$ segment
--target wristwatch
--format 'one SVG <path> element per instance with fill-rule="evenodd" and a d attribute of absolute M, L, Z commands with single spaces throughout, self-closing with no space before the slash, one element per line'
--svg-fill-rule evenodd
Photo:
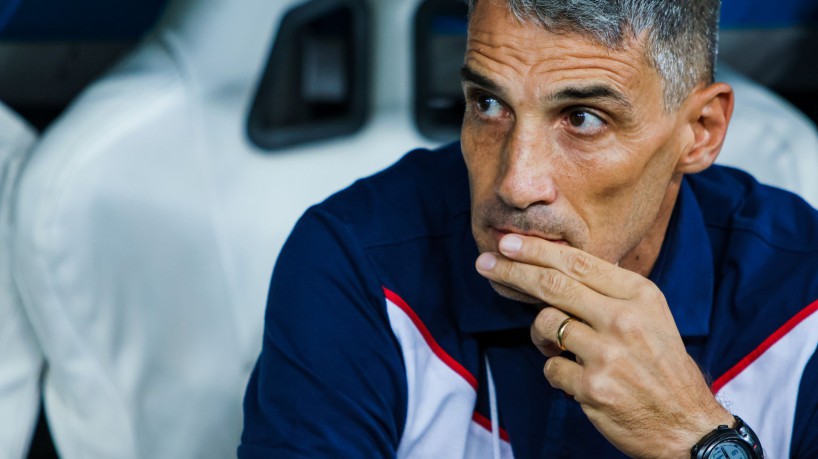
<path fill-rule="evenodd" d="M 724 425 L 718 426 L 715 430 L 709 433 L 696 445 L 691 450 L 691 459 L 764 459 L 763 449 L 757 436 L 738 416 L 734 416 L 736 423 L 734 429 Z"/>

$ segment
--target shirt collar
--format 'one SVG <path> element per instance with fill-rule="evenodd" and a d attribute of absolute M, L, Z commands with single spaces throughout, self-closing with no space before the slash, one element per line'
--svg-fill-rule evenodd
<path fill-rule="evenodd" d="M 660 254 L 650 278 L 663 292 L 669 305 L 679 331 L 682 337 L 703 336 L 708 334 L 711 311 L 713 306 L 714 276 L 713 258 L 708 235 L 699 204 L 687 180 L 683 179 L 679 195 Z M 474 266 L 478 253 L 469 225 L 465 225 L 460 254 L 461 276 L 454 281 L 461 285 L 456 286 L 464 295 L 456 307 L 457 319 L 462 331 L 470 333 L 495 332 L 530 327 L 538 310 L 536 306 L 513 301 L 502 297 L 493 290 L 488 281 L 477 273 Z"/>

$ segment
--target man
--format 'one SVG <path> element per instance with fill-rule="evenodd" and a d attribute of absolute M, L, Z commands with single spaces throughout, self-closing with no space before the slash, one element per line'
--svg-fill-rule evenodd
<path fill-rule="evenodd" d="M 306 213 L 282 252 L 271 284 L 263 349 L 245 399 L 245 429 L 239 457 L 664 457 L 762 457 L 761 444 L 769 457 L 818 457 L 818 356 L 818 214 L 798 197 L 760 185 L 741 171 L 711 166 L 723 143 L 734 101 L 730 86 L 712 82 L 719 6 L 718 0 L 554 1 L 482 0 L 472 5 L 463 81 L 467 104 L 460 146 L 414 152 L 387 171 L 359 183 Z"/>

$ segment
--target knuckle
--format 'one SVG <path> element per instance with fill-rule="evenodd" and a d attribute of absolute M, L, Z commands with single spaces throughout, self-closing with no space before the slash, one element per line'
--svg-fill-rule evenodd
<path fill-rule="evenodd" d="M 595 266 L 590 254 L 583 252 L 572 252 L 567 255 L 567 263 L 570 273 L 580 278 L 585 278 L 593 275 Z"/>
<path fill-rule="evenodd" d="M 638 274 L 629 272 L 625 272 L 619 279 L 620 282 L 624 291 L 629 292 L 625 299 L 635 300 L 640 298 L 644 293 L 647 286 L 652 283 L 646 278 Z"/>
<path fill-rule="evenodd" d="M 646 302 L 651 303 L 663 300 L 664 297 L 658 287 L 648 279 L 641 276 L 633 281 L 633 289 L 636 294 L 636 297 Z"/>
<path fill-rule="evenodd" d="M 604 375 L 598 372 L 589 374 L 583 385 L 583 392 L 586 399 L 590 401 L 592 405 L 599 406 L 607 406 L 611 404 L 611 385 L 607 380 Z"/>
<path fill-rule="evenodd" d="M 520 279 L 525 279 L 525 273 L 522 272 L 517 264 L 502 257 L 500 257 L 494 270 L 499 280 L 503 281 L 508 285 L 518 286 Z"/>
<path fill-rule="evenodd" d="M 622 357 L 622 353 L 618 347 L 612 345 L 608 345 L 600 348 L 597 358 L 603 367 L 616 367 L 619 363 Z"/>
<path fill-rule="evenodd" d="M 507 262 L 501 255 L 497 260 L 496 264 L 492 271 L 497 275 L 503 278 L 508 277 L 512 273 L 514 268 L 513 264 Z"/>
<path fill-rule="evenodd" d="M 637 319 L 635 315 L 628 311 L 621 311 L 612 318 L 611 329 L 618 335 L 631 335 L 637 332 L 639 328 Z"/>
<path fill-rule="evenodd" d="M 548 315 L 545 308 L 537 314 L 531 328 L 541 331 L 544 330 L 548 323 Z"/>
<path fill-rule="evenodd" d="M 655 285 L 651 284 L 651 288 L 647 289 L 646 296 L 646 300 L 652 305 L 664 303 L 666 301 L 664 296 L 660 290 Z"/>
<path fill-rule="evenodd" d="M 554 320 L 553 308 L 545 308 L 537 314 L 533 325 L 536 330 L 541 334 L 548 330 L 553 326 Z"/>
<path fill-rule="evenodd" d="M 536 316 L 531 328 L 531 336 L 534 343 L 543 345 L 548 344 L 553 344 L 551 336 L 555 333 L 564 315 L 554 308 L 552 307 L 545 308 Z"/>
<path fill-rule="evenodd" d="M 569 286 L 568 279 L 563 275 L 554 270 L 547 269 L 541 271 L 539 275 L 539 284 L 544 294 L 551 294 L 562 295 L 567 292 Z"/>
<path fill-rule="evenodd" d="M 545 334 L 544 331 L 545 329 L 543 324 L 544 320 L 538 315 L 535 320 L 530 329 L 530 336 L 533 343 L 539 347 L 546 344 Z"/>

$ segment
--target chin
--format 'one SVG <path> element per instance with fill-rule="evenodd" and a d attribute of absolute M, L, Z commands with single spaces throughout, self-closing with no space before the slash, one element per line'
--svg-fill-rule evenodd
<path fill-rule="evenodd" d="M 489 281 L 493 289 L 500 295 L 506 298 L 516 301 L 529 304 L 542 304 L 543 301 L 529 295 L 500 284 L 496 283 L 493 281 Z"/>

